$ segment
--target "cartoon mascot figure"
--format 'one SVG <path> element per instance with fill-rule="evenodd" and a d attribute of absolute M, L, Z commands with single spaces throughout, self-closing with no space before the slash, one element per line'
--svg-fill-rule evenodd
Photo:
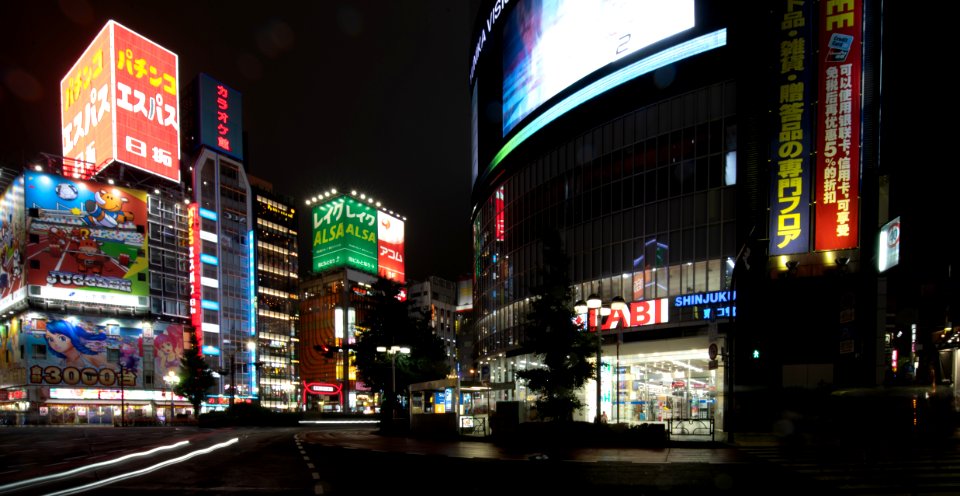
<path fill-rule="evenodd" d="M 134 217 L 133 213 L 122 209 L 124 205 L 129 199 L 109 193 L 102 189 L 97 193 L 95 193 L 95 200 L 87 200 L 84 205 L 85 215 L 83 215 L 85 221 L 92 226 L 99 226 L 111 228 L 116 228 L 120 225 L 128 221 L 132 221 Z M 71 211 L 76 215 L 82 214 L 79 209 L 75 208 Z"/>

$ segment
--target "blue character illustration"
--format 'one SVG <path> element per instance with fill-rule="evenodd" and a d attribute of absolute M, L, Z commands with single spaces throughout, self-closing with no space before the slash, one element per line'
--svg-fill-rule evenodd
<path fill-rule="evenodd" d="M 48 348 L 53 355 L 61 359 L 61 366 L 66 367 L 76 367 L 81 369 L 89 367 L 98 368 L 105 366 L 107 361 L 105 343 L 108 335 L 100 333 L 90 333 L 79 326 L 65 320 L 55 320 L 47 323 L 45 333 Z"/>

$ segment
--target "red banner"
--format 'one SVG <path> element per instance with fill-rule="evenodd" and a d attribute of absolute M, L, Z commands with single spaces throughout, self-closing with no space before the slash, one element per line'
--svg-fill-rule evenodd
<path fill-rule="evenodd" d="M 404 242 L 405 237 L 403 221 L 380 210 L 378 214 L 378 275 L 401 284 L 405 283 Z"/>
<path fill-rule="evenodd" d="M 820 105 L 817 136 L 816 222 L 815 247 L 817 251 L 853 248 L 858 246 L 860 158 L 861 79 L 862 0 L 821 1 L 818 78 Z"/>

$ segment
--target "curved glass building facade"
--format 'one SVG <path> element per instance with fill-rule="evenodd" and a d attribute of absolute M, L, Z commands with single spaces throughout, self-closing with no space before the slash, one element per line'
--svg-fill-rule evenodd
<path fill-rule="evenodd" d="M 663 29 L 644 46 L 637 31 L 616 19 L 649 15 L 640 7 L 598 1 L 600 13 L 584 19 L 571 2 L 519 1 L 497 12 L 495 4 L 478 26 L 472 85 L 474 112 L 474 298 L 482 378 L 516 385 L 503 399 L 520 401 L 522 416 L 534 420 L 533 401 L 515 372 L 537 366 L 535 357 L 525 352 L 524 320 L 543 263 L 541 236 L 545 229 L 558 231 L 568 256 L 575 300 L 598 294 L 606 305 L 617 296 L 630 304 L 628 312 L 604 318 L 599 407 L 593 381 L 585 386 L 580 420 L 593 419 L 602 411 L 612 420 L 630 424 L 697 419 L 703 434 L 711 434 L 722 415 L 724 366 L 710 361 L 708 345 L 723 342 L 719 326 L 733 318 L 736 309 L 730 283 L 741 242 L 738 238 L 737 86 L 734 69 L 721 63 L 730 50 L 723 16 L 693 2 L 662 2 Z M 586 48 L 555 40 L 563 33 L 576 31 Z M 597 48 L 583 37 L 600 36 Z M 543 71 L 549 66 L 562 73 L 557 77 Z M 558 62 L 566 52 L 569 68 Z"/>

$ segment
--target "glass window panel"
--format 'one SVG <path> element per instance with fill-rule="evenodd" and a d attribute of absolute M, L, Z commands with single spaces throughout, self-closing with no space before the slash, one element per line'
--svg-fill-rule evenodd
<path fill-rule="evenodd" d="M 722 276 L 721 267 L 721 261 L 716 259 L 708 261 L 707 274 L 708 279 L 707 282 L 707 291 L 719 291 L 721 288 L 721 280 Z"/>
<path fill-rule="evenodd" d="M 706 262 L 703 261 L 694 263 L 694 293 L 707 292 L 707 266 Z"/>

